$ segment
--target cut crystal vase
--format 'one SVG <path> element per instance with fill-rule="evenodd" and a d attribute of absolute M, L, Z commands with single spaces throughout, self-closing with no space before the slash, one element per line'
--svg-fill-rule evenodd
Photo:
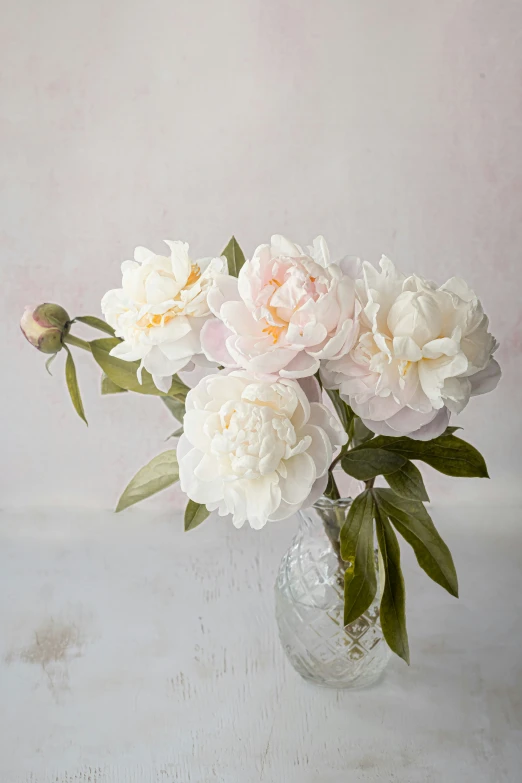
<path fill-rule="evenodd" d="M 326 687 L 339 688 L 365 687 L 376 681 L 384 670 L 391 653 L 384 639 L 379 619 L 380 587 L 372 604 L 356 621 L 345 627 L 343 622 L 344 600 L 344 574 L 349 564 L 343 561 L 340 554 L 339 536 L 351 499 L 333 500 L 322 497 L 313 507 L 300 512 L 300 528 L 282 559 L 275 587 L 276 615 L 281 643 L 292 666 L 305 679 Z"/>

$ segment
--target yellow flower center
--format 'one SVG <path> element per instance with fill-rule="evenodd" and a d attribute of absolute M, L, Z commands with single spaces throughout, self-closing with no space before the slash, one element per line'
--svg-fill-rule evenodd
<path fill-rule="evenodd" d="M 263 329 L 263 333 L 269 334 L 273 339 L 274 345 L 278 340 L 281 334 L 284 330 L 283 326 L 270 325 Z"/>
<path fill-rule="evenodd" d="M 191 264 L 191 271 L 189 276 L 186 282 L 185 286 L 189 286 L 193 284 L 200 278 L 201 274 L 200 267 L 196 264 Z"/>

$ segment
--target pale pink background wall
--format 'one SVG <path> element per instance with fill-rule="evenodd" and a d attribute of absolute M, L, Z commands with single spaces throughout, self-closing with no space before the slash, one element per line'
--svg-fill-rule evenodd
<path fill-rule="evenodd" d="M 336 253 L 356 253 L 376 262 L 383 251 L 403 267 L 442 280 L 455 273 L 465 276 L 481 295 L 502 346 L 499 355 L 506 375 L 495 396 L 478 398 L 460 418 L 467 436 L 488 456 L 493 482 L 428 479 L 446 497 L 511 497 L 521 492 L 520 430 L 522 243 L 522 3 L 518 0 L 262 0 L 2 0 L 0 135 L 1 162 L 2 386 L 2 505 L 111 505 L 128 477 L 159 450 L 173 423 L 158 401 L 138 397 L 99 398 L 97 370 L 85 356 L 78 356 L 79 375 L 90 426 L 88 431 L 74 413 L 64 390 L 62 355 L 55 362 L 53 379 L 45 373 L 43 359 L 19 336 L 17 321 L 26 302 L 59 301 L 73 314 L 98 313 L 101 294 L 119 283 L 119 265 L 138 243 L 158 247 L 163 238 L 188 240 L 197 254 L 218 253 L 234 231 L 248 253 L 273 232 L 282 232 L 302 243 L 323 232 Z M 168 503 L 169 495 L 151 502 Z"/>

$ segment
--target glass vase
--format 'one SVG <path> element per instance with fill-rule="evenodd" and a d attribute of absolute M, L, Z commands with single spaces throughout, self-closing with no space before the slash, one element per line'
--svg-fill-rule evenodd
<path fill-rule="evenodd" d="M 343 625 L 344 595 L 344 575 L 348 564 L 341 559 L 339 537 L 351 499 L 331 500 L 322 497 L 314 506 L 301 512 L 299 530 L 282 559 L 275 587 L 276 615 L 281 643 L 292 666 L 303 678 L 322 686 L 334 688 L 351 688 L 368 686 L 377 680 L 385 668 L 391 653 L 384 639 L 379 619 L 380 589 L 379 582 L 375 600 L 362 616 L 348 626 Z"/>

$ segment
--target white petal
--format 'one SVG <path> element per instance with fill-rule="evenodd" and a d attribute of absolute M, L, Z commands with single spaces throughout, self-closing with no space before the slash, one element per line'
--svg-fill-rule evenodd
<path fill-rule="evenodd" d="M 428 412 L 418 412 L 405 405 L 398 413 L 386 420 L 389 427 L 397 434 L 406 436 L 415 431 L 428 424 L 434 419 L 437 414 L 436 410 L 432 410 Z"/>
<path fill-rule="evenodd" d="M 317 426 L 324 430 L 334 448 L 343 445 L 347 442 L 347 435 L 339 421 L 327 407 L 321 403 L 312 403 L 310 406 L 310 412 L 309 423 Z"/>
<path fill-rule="evenodd" d="M 443 356 L 437 359 L 429 360 L 424 360 L 418 364 L 419 380 L 425 393 L 430 400 L 434 408 L 441 408 L 443 404 L 441 393 L 445 380 L 450 377 L 460 375 L 465 372 L 468 366 L 468 361 L 466 357 L 462 352 L 453 357 L 447 357 Z"/>
<path fill-rule="evenodd" d="M 324 430 L 318 426 L 307 424 L 299 431 L 299 437 L 308 436 L 312 439 L 305 453 L 313 459 L 316 469 L 316 477 L 321 477 L 328 471 L 332 458 L 332 445 Z"/>
<path fill-rule="evenodd" d="M 200 352 L 201 346 L 199 334 L 190 329 L 184 336 L 173 341 L 163 342 L 160 345 L 161 350 L 169 360 L 178 360 L 182 358 L 191 359 L 193 355 Z"/>
<path fill-rule="evenodd" d="M 271 237 L 271 249 L 272 257 L 276 258 L 279 257 L 299 257 L 303 255 L 302 249 L 297 245 L 293 243 L 280 234 L 276 234 Z"/>
<path fill-rule="evenodd" d="M 486 368 L 471 376 L 469 378 L 471 385 L 471 395 L 473 396 L 487 393 L 495 389 L 501 377 L 501 369 L 497 361 L 492 359 Z"/>
<path fill-rule="evenodd" d="M 313 247 L 309 247 L 309 254 L 318 265 L 325 269 L 331 264 L 329 250 L 326 241 L 323 236 L 318 236 L 313 241 Z"/>
<path fill-rule="evenodd" d="M 393 350 L 396 358 L 412 362 L 418 362 L 422 357 L 422 352 L 418 345 L 411 337 L 405 336 L 401 337 L 393 337 Z"/>
<path fill-rule="evenodd" d="M 413 439 L 425 441 L 435 438 L 443 434 L 448 425 L 450 418 L 450 411 L 446 408 L 442 408 L 437 414 L 432 421 L 409 435 Z"/>
<path fill-rule="evenodd" d="M 203 453 L 196 449 L 192 449 L 179 460 L 180 484 L 182 491 L 186 493 L 190 499 L 198 503 L 216 502 L 223 497 L 223 483 L 222 479 L 217 477 L 218 473 L 216 469 L 210 473 L 211 480 L 207 481 L 202 481 L 195 478 L 195 471 L 203 458 Z M 177 452 L 179 455 L 179 446 Z"/>
<path fill-rule="evenodd" d="M 344 275 L 348 276 L 353 280 L 360 279 L 362 272 L 362 263 L 360 257 L 350 256 L 344 256 L 339 262 L 339 266 Z"/>
<path fill-rule="evenodd" d="M 455 378 L 457 377 L 450 377 L 445 380 L 441 393 L 447 408 L 453 413 L 458 414 L 463 410 L 469 401 L 471 394 L 472 386 L 469 378 L 465 377 Z"/>
<path fill-rule="evenodd" d="M 134 347 L 125 342 L 121 342 L 113 347 L 110 352 L 110 355 L 125 361 L 135 361 L 142 358 L 144 353 L 145 353 L 150 349 L 141 347 Z"/>
<path fill-rule="evenodd" d="M 164 376 L 153 375 L 152 374 L 152 378 L 155 385 L 159 390 L 167 394 L 172 384 L 172 375 Z"/>
<path fill-rule="evenodd" d="M 304 509 L 312 505 L 323 495 L 327 485 L 328 481 L 328 473 L 325 473 L 325 475 L 320 477 L 315 481 L 307 498 L 303 502 L 301 507 Z"/>
<path fill-rule="evenodd" d="M 308 495 L 317 476 L 314 461 L 308 454 L 304 453 L 295 456 L 284 462 L 287 469 L 287 474 L 286 478 L 280 477 L 281 496 L 287 503 L 301 503 Z"/>
<path fill-rule="evenodd" d="M 280 369 L 280 373 L 282 377 L 291 378 L 302 378 L 314 375 L 319 368 L 319 360 L 310 355 L 304 351 L 300 351 L 294 358 Z"/>
<path fill-rule="evenodd" d="M 156 255 L 150 250 L 141 246 L 135 247 L 134 256 L 135 261 L 141 264 L 145 263 Z"/>
<path fill-rule="evenodd" d="M 147 355 L 143 358 L 143 366 L 151 375 L 162 376 L 172 375 L 176 373 L 190 362 L 190 357 L 183 357 L 176 359 L 169 359 L 158 346 L 154 346 Z"/>
<path fill-rule="evenodd" d="M 436 339 L 429 342 L 424 345 L 422 351 L 423 356 L 428 359 L 437 359 L 444 355 L 451 357 L 459 353 L 460 349 L 459 343 L 451 338 L 446 337 Z"/>
<path fill-rule="evenodd" d="M 229 275 L 219 275 L 215 277 L 212 287 L 208 293 L 207 298 L 208 305 L 211 311 L 214 315 L 219 316 L 220 310 L 223 304 L 228 301 L 237 301 L 240 299 L 238 291 L 238 285 L 237 278 Z"/>
<path fill-rule="evenodd" d="M 276 473 L 251 480 L 241 480 L 229 482 L 225 482 L 224 487 L 225 500 L 230 511 L 233 515 L 233 524 L 240 527 L 246 519 L 253 529 L 261 529 L 266 523 L 271 513 L 279 506 L 281 497 Z"/>
<path fill-rule="evenodd" d="M 256 355 L 252 355 L 252 346 L 243 338 L 229 338 L 227 342 L 227 347 L 235 362 L 245 368 L 257 373 L 265 374 L 280 373 L 284 375 L 283 370 L 296 355 L 296 352 L 285 348 L 278 348 L 265 352 Z"/>
<path fill-rule="evenodd" d="M 212 411 L 190 409 L 185 412 L 183 423 L 184 434 L 193 447 L 205 452 L 209 449 L 212 437 L 215 432 L 219 430 L 220 422 L 219 414 Z"/>
<path fill-rule="evenodd" d="M 342 323 L 340 330 L 331 338 L 327 340 L 323 347 L 318 351 L 308 349 L 309 354 L 321 360 L 326 359 L 335 359 L 339 358 L 353 348 L 359 332 L 359 325 L 357 321 L 349 318 Z"/>
<path fill-rule="evenodd" d="M 171 251 L 171 265 L 172 271 L 177 282 L 182 286 L 185 284 L 191 272 L 191 264 L 188 252 L 189 248 L 188 244 L 181 241 L 175 241 L 165 240 Z"/>

